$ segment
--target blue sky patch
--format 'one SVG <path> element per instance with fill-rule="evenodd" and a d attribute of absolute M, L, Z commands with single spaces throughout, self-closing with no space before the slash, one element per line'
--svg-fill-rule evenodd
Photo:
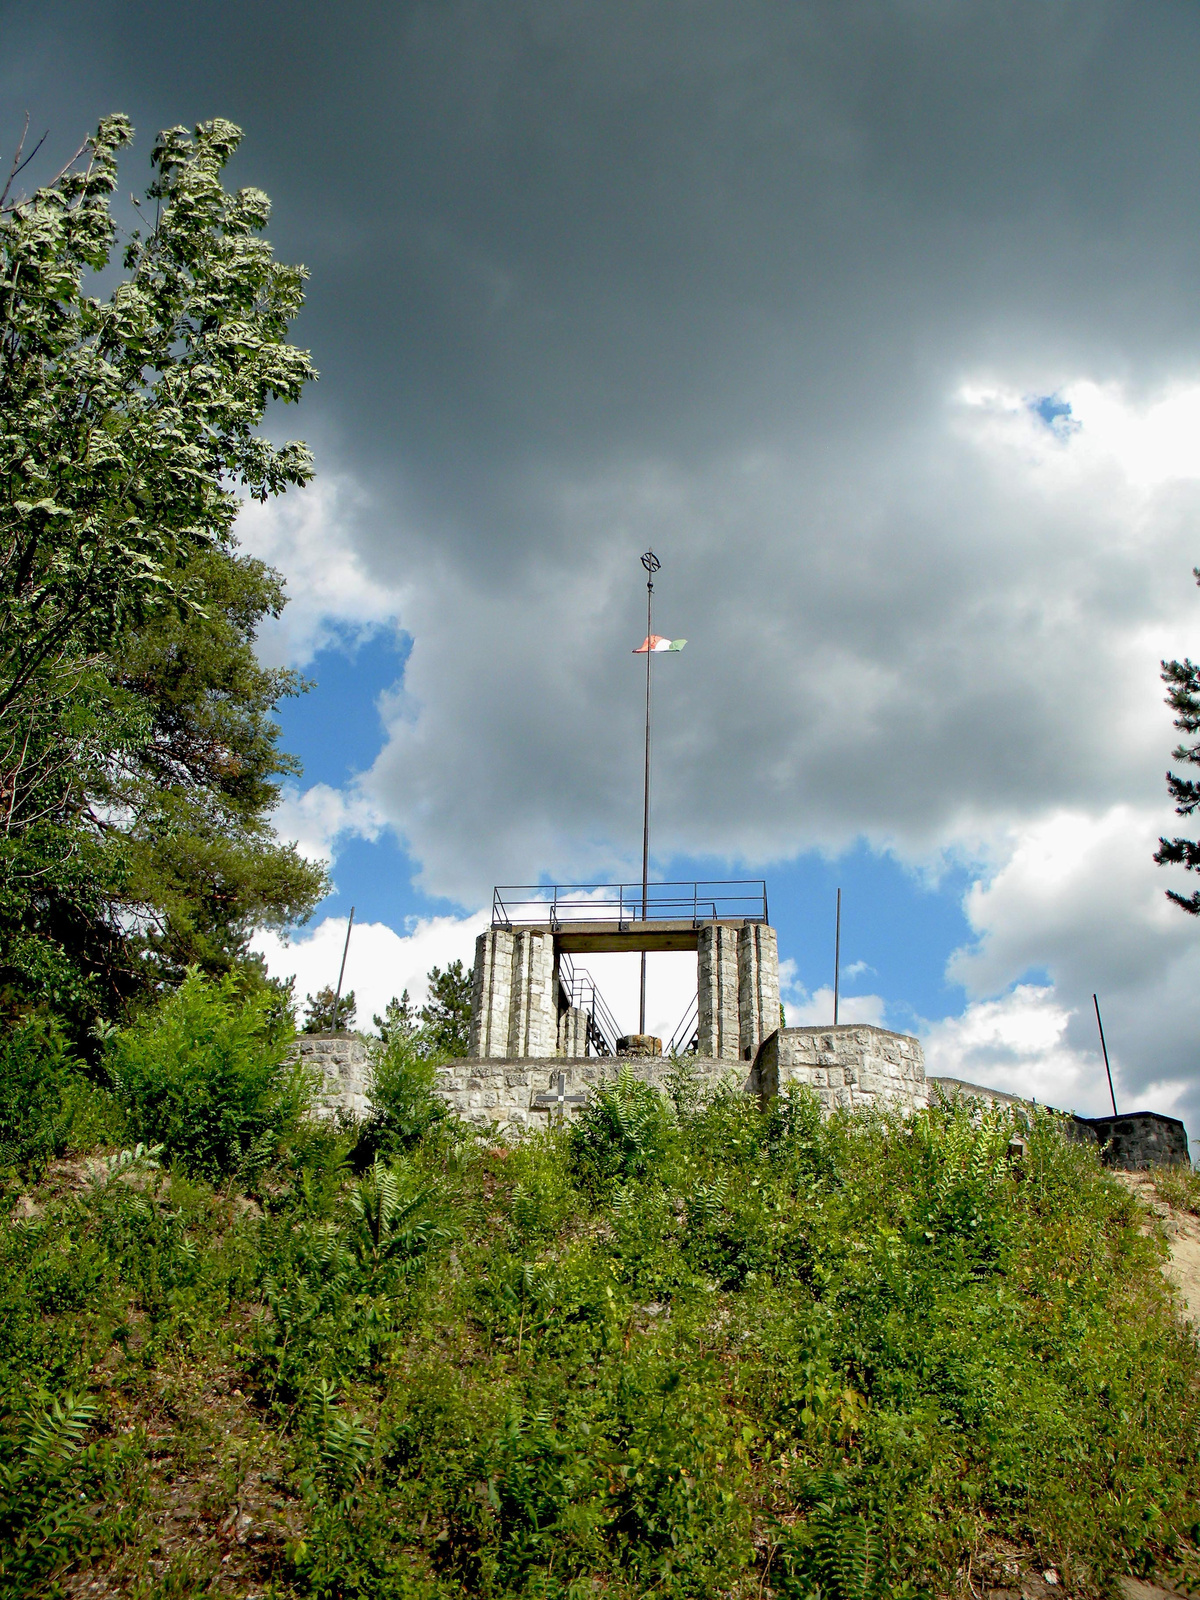
<path fill-rule="evenodd" d="M 1026 402 L 1028 409 L 1035 415 L 1039 417 L 1050 430 L 1061 437 L 1079 430 L 1082 425 L 1073 417 L 1071 404 L 1058 394 L 1054 393 L 1046 395 L 1029 397 Z"/>

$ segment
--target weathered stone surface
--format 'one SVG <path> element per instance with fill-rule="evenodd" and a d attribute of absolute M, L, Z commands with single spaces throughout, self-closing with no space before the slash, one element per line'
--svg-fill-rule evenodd
<path fill-rule="evenodd" d="M 523 929 L 513 934 L 513 961 L 507 1056 L 511 1058 L 544 1057 L 554 1053 L 557 1046 L 557 1017 L 553 994 L 553 941 L 551 935 Z"/>
<path fill-rule="evenodd" d="M 362 1119 L 370 1111 L 367 1090 L 367 1049 L 362 1039 L 353 1033 L 340 1032 L 335 1034 L 298 1034 L 293 1048 L 292 1059 L 297 1058 L 317 1076 L 320 1087 L 315 1112 L 322 1119 L 333 1120 L 340 1111 Z"/>
<path fill-rule="evenodd" d="M 1112 1116 L 1078 1119 L 1093 1130 L 1101 1147 L 1101 1159 L 1107 1165 L 1130 1171 L 1144 1170 L 1159 1165 L 1189 1165 L 1190 1161 L 1185 1125 L 1177 1119 L 1157 1112 L 1139 1112 Z"/>
<path fill-rule="evenodd" d="M 661 1057 L 663 1053 L 662 1039 L 656 1036 L 645 1034 L 633 1034 L 623 1036 L 617 1040 L 617 1053 L 622 1056 L 638 1056 Z"/>
<path fill-rule="evenodd" d="M 479 935 L 476 944 L 471 1028 L 469 1049 L 472 1058 L 504 1057 L 508 1052 L 513 966 L 514 934 L 504 928 L 489 928 Z"/>
<path fill-rule="evenodd" d="M 793 1083 L 811 1086 L 826 1112 L 882 1103 L 907 1109 L 923 1108 L 928 1103 L 922 1046 L 915 1037 L 895 1034 L 866 1024 L 850 1024 L 837 1027 L 810 1027 L 778 1029 L 759 1046 L 748 1086 L 765 1102 Z"/>
<path fill-rule="evenodd" d="M 748 923 L 739 930 L 737 950 L 738 973 L 739 1052 L 743 1060 L 752 1061 L 762 1041 L 780 1027 L 780 1011 L 777 937 L 774 929 L 764 924 Z"/>
<path fill-rule="evenodd" d="M 588 1013 L 583 1008 L 569 1007 L 559 1014 L 558 1023 L 558 1054 L 567 1057 L 586 1056 L 588 1049 L 588 1040 L 587 1029 Z"/>
<path fill-rule="evenodd" d="M 734 1061 L 740 1059 L 739 972 L 738 963 L 738 929 L 714 923 L 699 929 L 697 955 L 698 1001 L 698 1052 L 701 1057 Z"/>
<path fill-rule="evenodd" d="M 563 1072 L 567 1095 L 581 1095 L 598 1083 L 614 1079 L 621 1070 L 629 1070 L 635 1077 L 666 1092 L 667 1078 L 676 1065 L 669 1058 L 635 1057 L 591 1057 L 453 1062 L 438 1070 L 437 1094 L 463 1119 L 483 1128 L 495 1124 L 500 1132 L 511 1136 L 546 1126 L 550 1118 L 559 1115 L 556 1108 L 538 1108 L 532 1103 L 539 1095 L 556 1093 L 559 1072 Z M 702 1089 L 710 1091 L 731 1074 L 731 1066 L 739 1088 L 747 1088 L 745 1068 L 726 1061 L 690 1057 L 690 1064 Z M 578 1100 L 563 1107 L 567 1119 L 577 1116 L 582 1104 Z M 508 1083 L 510 1075 L 527 1076 L 529 1085 Z M 462 1087 L 467 1072 L 466 1084 L 477 1082 L 483 1087 L 476 1093 Z"/>

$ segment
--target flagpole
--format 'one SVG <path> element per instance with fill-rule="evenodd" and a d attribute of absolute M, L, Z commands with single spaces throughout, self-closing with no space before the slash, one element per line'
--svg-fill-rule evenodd
<path fill-rule="evenodd" d="M 647 647 L 645 736 L 642 901 L 642 921 L 647 920 L 650 802 L 651 740 L 651 663 L 654 652 L 649 643 L 653 635 L 652 618 L 653 575 L 662 565 L 651 549 L 640 558 L 647 573 Z M 644 948 L 641 953 L 639 1021 L 639 1034 L 644 1035 L 646 1030 L 646 986 L 647 954 Z"/>

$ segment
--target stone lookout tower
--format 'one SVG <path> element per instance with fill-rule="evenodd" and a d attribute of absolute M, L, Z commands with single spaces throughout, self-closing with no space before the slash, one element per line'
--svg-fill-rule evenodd
<path fill-rule="evenodd" d="M 459 1114 L 476 1123 L 517 1131 L 578 1110 L 591 1087 L 625 1067 L 646 1081 L 665 1088 L 677 1057 L 687 1057 L 702 1086 L 732 1080 L 746 1092 L 766 1099 L 791 1082 L 810 1085 L 827 1109 L 887 1099 L 909 1107 L 926 1103 L 922 1050 L 917 1039 L 858 1023 L 836 1027 L 782 1028 L 776 931 L 770 926 L 765 882 L 755 881 L 650 884 L 644 900 L 641 884 L 501 887 L 494 890 L 491 926 L 477 938 L 470 1054 L 440 1069 L 438 1091 Z M 668 1041 L 624 1035 L 580 959 L 597 952 L 696 951 L 697 985 L 695 998 Z"/>
<path fill-rule="evenodd" d="M 761 1043 L 780 1025 L 777 940 L 769 923 L 765 883 L 759 881 L 654 884 L 643 902 L 641 885 L 522 886 L 494 890 L 492 924 L 477 940 L 470 1054 L 474 1060 L 612 1057 L 620 1053 L 661 1054 L 661 1042 L 624 1038 L 586 969 L 575 964 L 575 957 L 601 952 L 696 951 L 697 995 L 667 1047 L 713 1061 L 753 1061 Z"/>

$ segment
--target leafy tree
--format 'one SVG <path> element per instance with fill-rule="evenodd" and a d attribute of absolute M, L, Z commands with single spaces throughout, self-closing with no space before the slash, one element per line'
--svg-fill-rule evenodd
<path fill-rule="evenodd" d="M 382 1042 L 385 1046 L 397 1040 L 411 1040 L 417 1035 L 419 1024 L 417 1014 L 410 999 L 409 992 L 406 987 L 399 998 L 393 996 L 386 1005 L 384 1015 L 373 1014 L 372 1021 L 379 1033 Z"/>
<path fill-rule="evenodd" d="M 177 982 L 190 964 L 217 973 L 244 959 L 254 929 L 303 921 L 328 886 L 324 870 L 278 842 L 268 822 L 280 794 L 275 778 L 299 771 L 299 762 L 278 749 L 279 728 L 271 714 L 277 701 L 305 687 L 295 673 L 261 667 L 252 644 L 263 615 L 278 615 L 284 604 L 282 581 L 271 569 L 236 552 L 207 548 L 191 557 L 186 576 L 200 605 L 168 607 L 133 633 L 122 650 L 114 680 L 136 706 L 146 732 L 108 780 L 108 807 L 128 819 L 122 833 L 129 869 L 125 897 L 141 918 L 136 950 L 143 965 L 149 960 L 160 974 Z"/>
<path fill-rule="evenodd" d="M 270 400 L 295 401 L 314 374 L 308 354 L 287 342 L 288 325 L 301 306 L 304 269 L 277 263 L 263 237 L 270 201 L 256 188 L 227 193 L 220 178 L 242 135 L 222 119 L 161 133 L 152 150 L 146 226 L 128 237 L 123 278 L 102 298 L 92 276 L 110 266 L 118 231 L 110 212 L 119 152 L 133 135 L 126 117 L 107 117 L 53 182 L 26 199 L 0 195 L 0 905 L 0 984 L 13 999 L 36 993 L 85 1016 L 155 980 L 162 971 L 196 956 L 218 966 L 240 956 L 250 923 L 301 917 L 319 894 L 320 877 L 269 843 L 265 819 L 278 794 L 271 777 L 290 769 L 266 726 L 271 697 L 297 685 L 252 673 L 250 647 L 257 619 L 282 601 L 275 576 L 236 557 L 233 528 L 243 492 L 262 499 L 311 478 L 311 455 L 301 443 L 273 444 L 257 431 Z"/>
<path fill-rule="evenodd" d="M 469 1047 L 473 969 L 464 969 L 462 960 L 454 960 L 444 971 L 435 965 L 428 974 L 429 996 L 419 1014 L 429 1053 L 455 1057 L 465 1056 Z"/>
<path fill-rule="evenodd" d="M 1168 688 L 1166 702 L 1175 712 L 1174 727 L 1193 738 L 1200 730 L 1200 667 L 1185 659 L 1162 662 L 1162 677 Z M 1181 837 L 1170 840 L 1160 837 L 1160 847 L 1153 858 L 1160 865 L 1181 865 L 1191 871 L 1200 870 L 1200 842 Z M 1168 771 L 1165 780 L 1179 816 L 1191 816 L 1200 806 L 1200 783 Z M 1200 765 L 1200 742 L 1178 745 L 1172 753 L 1173 760 Z M 1200 914 L 1200 890 L 1187 897 L 1169 889 L 1166 896 L 1192 915 Z M 1195 569 L 1196 580 L 1200 584 L 1200 569 Z"/>
<path fill-rule="evenodd" d="M 324 986 L 316 995 L 308 994 L 305 1001 L 306 1015 L 302 1030 L 307 1033 L 319 1033 L 340 1030 L 353 1031 L 356 1019 L 356 998 L 353 989 L 337 997 L 333 986 Z"/>

